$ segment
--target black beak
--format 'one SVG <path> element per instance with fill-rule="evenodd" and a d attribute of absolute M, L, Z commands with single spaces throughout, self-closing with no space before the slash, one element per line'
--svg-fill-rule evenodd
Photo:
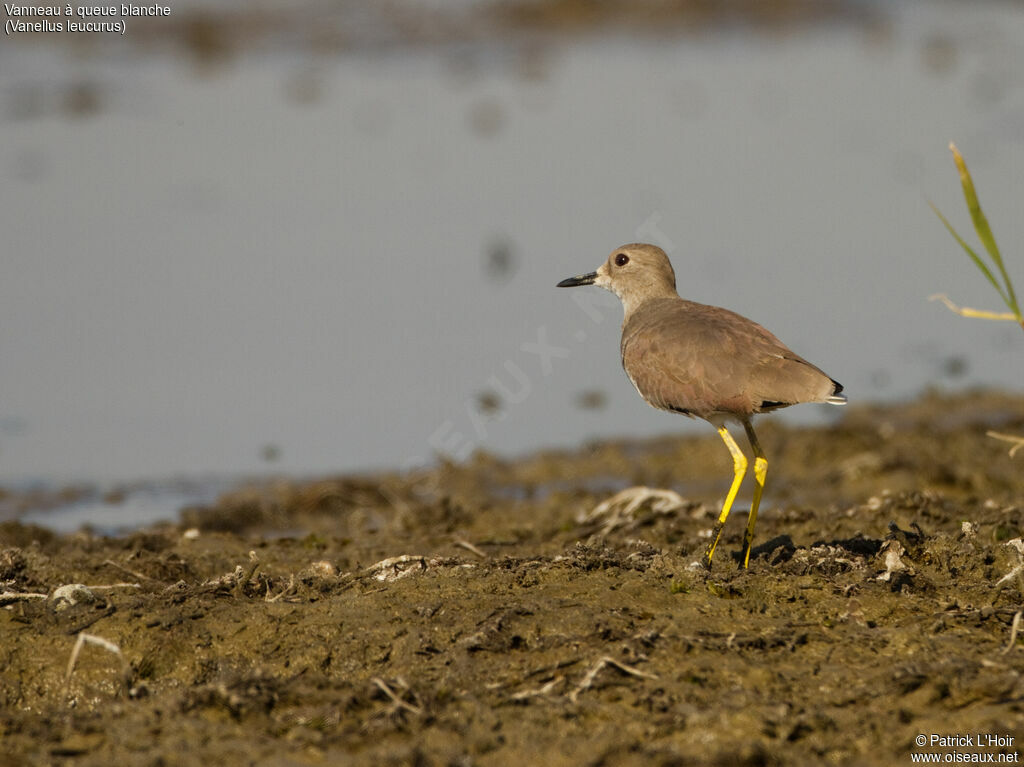
<path fill-rule="evenodd" d="M 589 285 L 593 285 L 597 277 L 597 271 L 565 279 L 558 283 L 556 287 L 571 287 Z"/>

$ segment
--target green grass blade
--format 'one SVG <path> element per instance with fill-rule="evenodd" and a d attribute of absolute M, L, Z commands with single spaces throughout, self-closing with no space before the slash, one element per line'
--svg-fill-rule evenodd
<path fill-rule="evenodd" d="M 1010 305 L 1009 299 L 990 270 L 982 260 L 962 238 L 934 204 L 929 201 L 929 205 L 945 226 L 950 233 L 972 260 L 978 268 L 998 292 L 1003 301 L 1014 311 L 1014 307 Z"/>
<path fill-rule="evenodd" d="M 1006 271 L 992 231 L 980 205 L 973 182 L 962 155 L 952 141 L 949 146 L 959 173 L 965 199 L 976 231 L 980 240 L 999 271 L 1005 286 L 1005 292 L 1000 289 L 1000 294 L 1009 308 L 1019 316 L 1020 312 L 1015 293 L 1010 279 Z M 975 262 L 979 261 L 974 254 Z"/>

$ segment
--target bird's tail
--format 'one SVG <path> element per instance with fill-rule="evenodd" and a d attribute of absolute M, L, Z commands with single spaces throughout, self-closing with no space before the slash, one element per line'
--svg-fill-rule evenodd
<path fill-rule="evenodd" d="M 830 379 L 834 385 L 833 394 L 826 399 L 826 403 L 839 406 L 847 404 L 847 397 L 841 393 L 844 387 L 838 382 L 833 379 Z"/>

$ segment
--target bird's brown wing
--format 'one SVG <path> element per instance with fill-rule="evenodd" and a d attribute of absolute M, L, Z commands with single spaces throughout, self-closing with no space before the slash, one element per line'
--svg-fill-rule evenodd
<path fill-rule="evenodd" d="M 621 350 L 623 366 L 638 391 L 652 406 L 705 418 L 714 414 L 729 413 L 742 417 L 800 402 L 823 401 L 835 391 L 835 384 L 819 369 L 790 350 L 765 328 L 729 310 L 678 299 L 660 299 L 647 303 L 634 313 L 624 327 Z"/>

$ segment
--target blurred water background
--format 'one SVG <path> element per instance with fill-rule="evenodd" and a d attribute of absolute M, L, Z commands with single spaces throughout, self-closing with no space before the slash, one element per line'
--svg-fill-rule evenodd
<path fill-rule="evenodd" d="M 66 525 L 116 526 L 173 514 L 180 504 L 209 498 L 240 475 L 329 473 L 420 466 L 442 454 L 461 459 L 480 449 L 506 456 L 595 438 L 679 432 L 704 426 L 651 410 L 638 398 L 618 365 L 618 300 L 596 290 L 556 291 L 557 280 L 596 268 L 616 245 L 638 240 L 660 243 L 671 255 L 683 297 L 733 308 L 763 324 L 843 383 L 852 402 L 907 399 L 929 388 L 1019 387 L 1024 374 L 1020 328 L 960 319 L 927 297 L 942 291 L 968 307 L 1003 308 L 928 208 L 930 199 L 965 232 L 971 231 L 947 144 L 958 141 L 1018 286 L 1024 254 L 1024 2 L 586 2 L 582 0 L 389 2 L 167 2 L 169 17 L 127 20 L 126 34 L 19 33 L 0 40 L 0 484 L 17 493 L 84 483 L 94 490 L 68 498 Z M 839 414 L 807 406 L 774 416 L 803 423 Z"/>

